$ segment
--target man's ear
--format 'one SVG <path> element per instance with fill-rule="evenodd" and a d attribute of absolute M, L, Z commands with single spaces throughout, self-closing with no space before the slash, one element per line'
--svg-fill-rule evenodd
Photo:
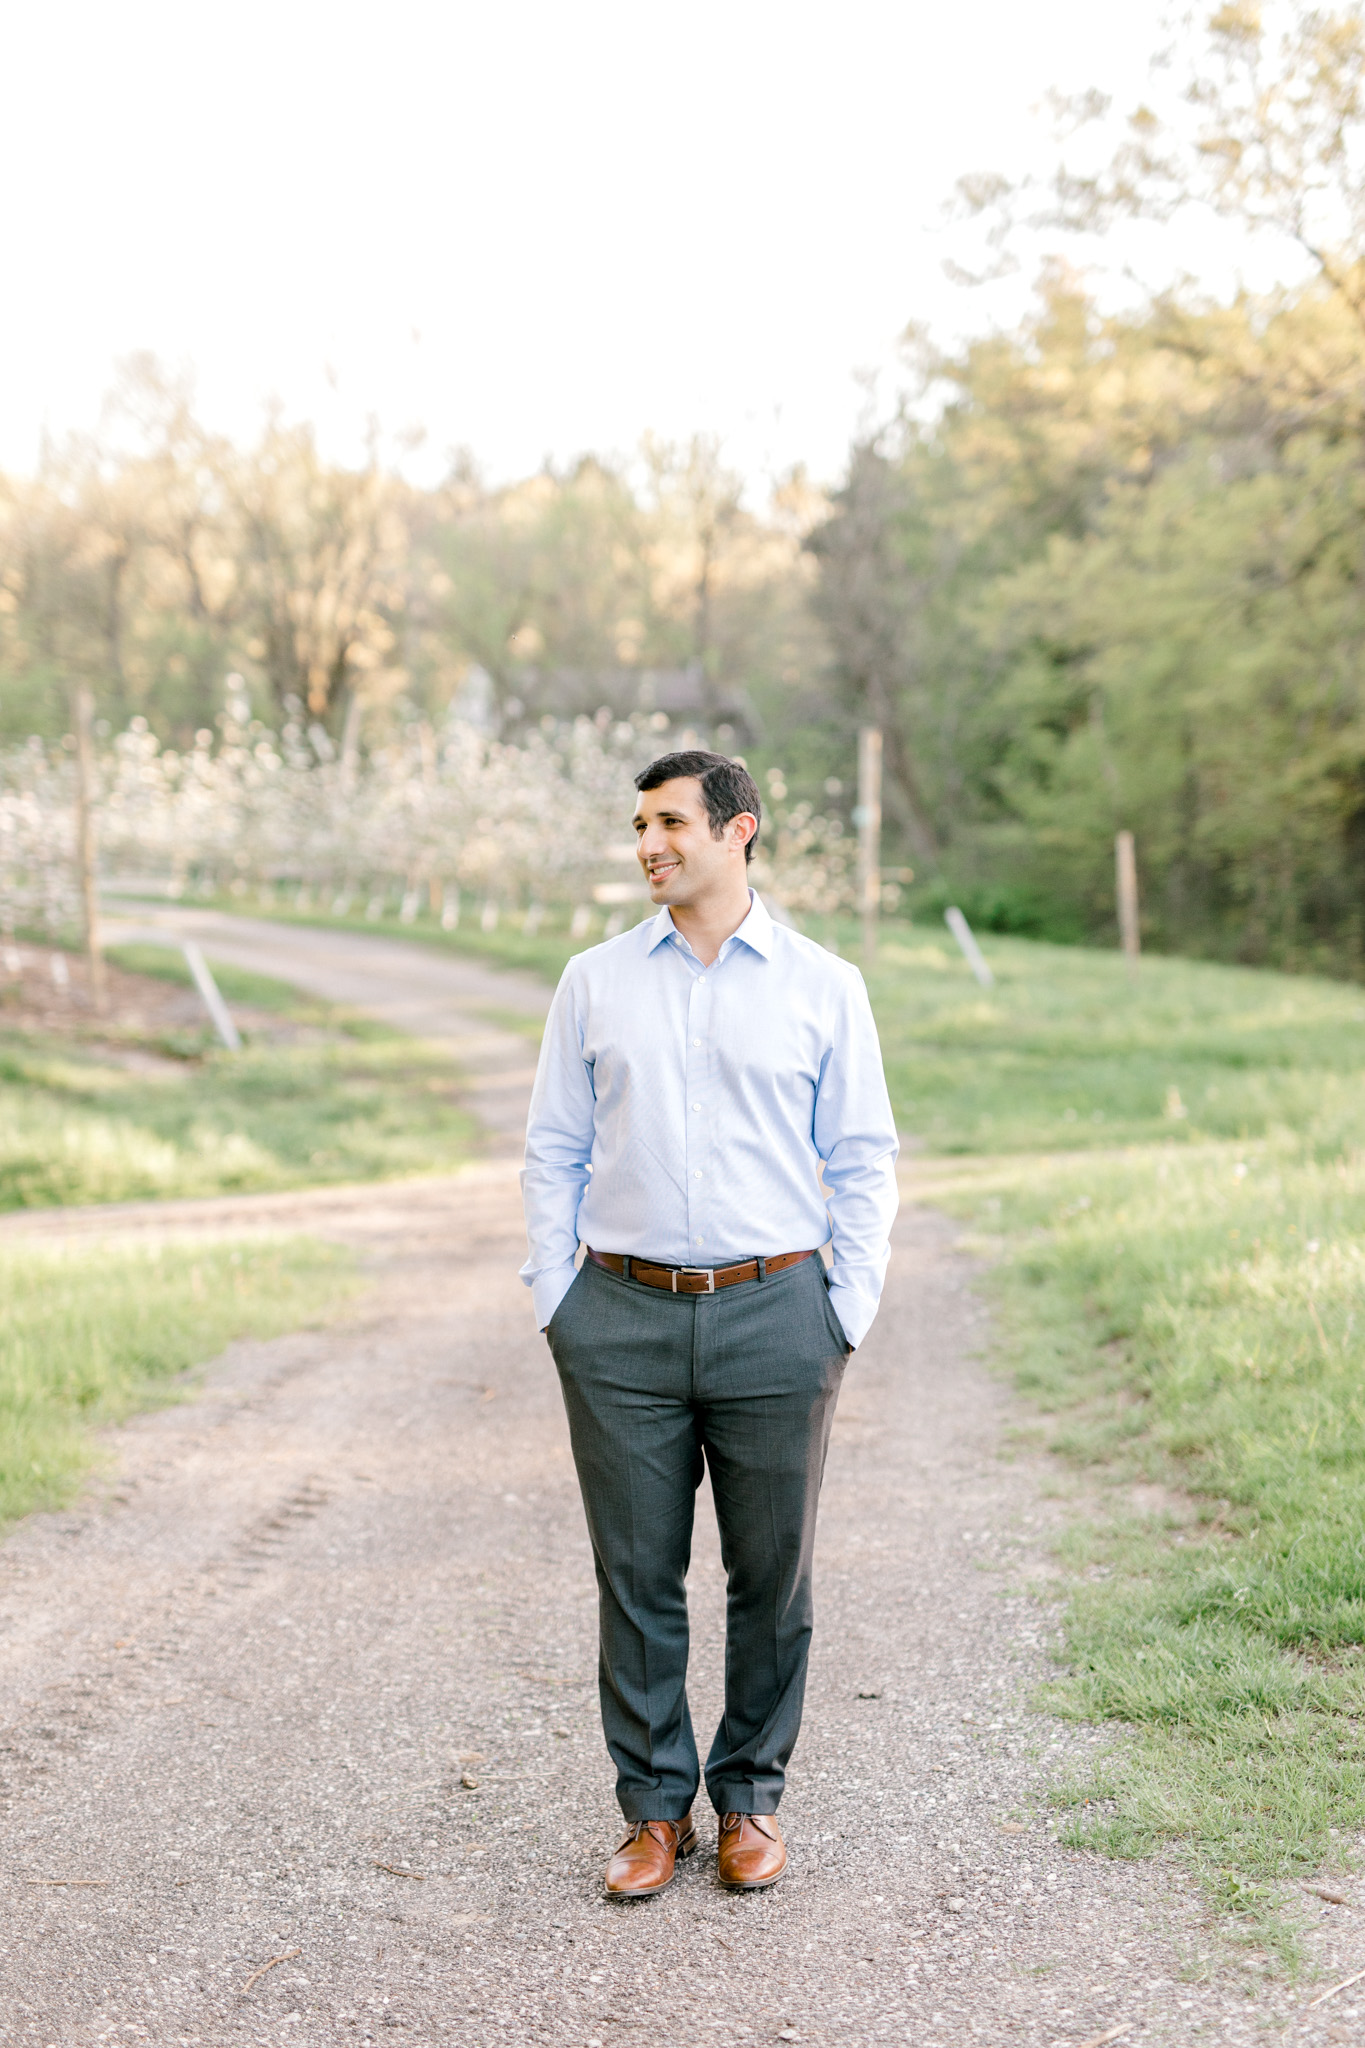
<path fill-rule="evenodd" d="M 758 832 L 758 820 L 753 814 L 745 812 L 738 814 L 728 822 L 734 834 L 737 846 L 742 850 Z"/>

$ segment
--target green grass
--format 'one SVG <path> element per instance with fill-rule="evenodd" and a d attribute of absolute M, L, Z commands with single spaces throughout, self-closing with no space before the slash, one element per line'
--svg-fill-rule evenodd
<path fill-rule="evenodd" d="M 943 927 L 886 920 L 876 965 L 865 970 L 880 1029 L 894 1108 L 900 1127 L 929 1151 L 953 1154 L 1073 1149 L 1169 1138 L 1245 1137 L 1276 1129 L 1314 1130 L 1328 1148 L 1365 1122 L 1365 989 L 1318 979 L 1148 955 L 1131 985 L 1120 957 L 1110 952 L 987 935 L 983 943 L 997 986 L 979 989 Z M 603 912 L 588 937 L 570 938 L 567 910 L 552 910 L 529 940 L 510 918 L 488 935 L 469 917 L 451 934 L 425 915 L 412 924 L 278 908 L 268 913 L 287 920 L 397 936 L 556 979 L 568 957 L 602 938 Z M 858 960 L 858 927 L 850 920 L 806 920 L 810 934 Z"/>
<path fill-rule="evenodd" d="M 1215 1899 L 1257 1918 L 1264 1936 L 1292 1953 L 1292 1929 L 1274 1916 L 1277 1888 L 1342 1859 L 1348 1835 L 1365 1821 L 1365 1158 L 1283 1133 L 1251 1144 L 1141 1147 L 1119 1156 L 983 1165 L 938 1196 L 1005 1244 L 995 1275 L 1010 1362 L 1019 1388 L 1044 1415 L 1050 1449 L 1111 1482 L 1112 1510 L 1073 1532 L 1063 1552 L 1074 1571 L 1066 1615 L 1067 1667 L 1050 1700 L 1066 1714 L 1134 1729 L 1089 1782 L 1061 1791 L 1068 1841 L 1126 1856 L 1174 1843 L 1193 1859 Z M 1130 1480 L 1165 1488 L 1162 1508 L 1135 1513 Z"/>
<path fill-rule="evenodd" d="M 1317 1131 L 1328 1146 L 1348 1129 L 1365 1136 L 1365 990 L 1326 981 L 1157 957 L 1144 959 L 1134 987 L 1115 954 L 999 937 L 985 941 L 997 986 L 983 991 L 970 979 L 950 940 L 929 934 L 886 939 L 868 976 L 899 1124 L 936 1153 L 1000 1153 L 1212 1136 L 1236 1138 L 1286 1128 Z"/>
<path fill-rule="evenodd" d="M 208 1195 L 451 1170 L 470 1157 L 478 1139 L 472 1121 L 457 1100 L 458 1081 L 446 1052 L 306 1001 L 283 985 L 224 968 L 218 978 L 226 996 L 278 1013 L 294 1028 L 280 1039 L 250 1036 L 238 1055 L 220 1051 L 206 1031 L 176 1032 L 111 1047 L 0 1027 L 0 1209 Z M 118 962 L 169 979 L 185 979 L 183 960 L 151 946 Z M 145 1055 L 140 1068 L 119 1063 L 128 1050 Z"/>
<path fill-rule="evenodd" d="M 72 1495 L 97 1455 L 92 1430 L 154 1402 L 176 1397 L 175 1376 L 216 1354 L 234 1337 L 275 1335 L 321 1317 L 353 1290 L 351 1259 L 342 1251 L 300 1238 L 261 1244 L 61 1251 L 11 1245 L 0 1247 L 0 1521 L 60 1504 Z"/>
<path fill-rule="evenodd" d="M 1091 1782 L 1059 1790 L 1065 1840 L 1122 1855 L 1173 1847 L 1191 1859 L 1212 1897 L 1294 1962 L 1293 1881 L 1343 1861 L 1351 1832 L 1365 1825 L 1365 996 L 1325 980 L 1147 957 L 1132 985 L 1115 955 L 1003 938 L 985 942 L 998 986 L 979 991 L 947 942 L 892 936 L 869 975 L 899 1119 L 931 1153 L 967 1155 L 943 1175 L 940 1196 L 988 1235 L 1008 1360 L 1021 1390 L 1046 1417 L 1045 1442 L 1107 1489 L 1108 1509 L 1070 1538 L 1065 1671 L 1050 1700 L 1068 1714 L 1128 1731 Z M 1160 1486 L 1163 1509 L 1137 1513 L 1128 1481 Z"/>
<path fill-rule="evenodd" d="M 306 1014 L 311 1006 L 299 991 L 280 981 L 225 963 L 213 962 L 212 975 L 227 1002 L 290 1015 Z M 105 949 L 108 961 L 122 970 L 188 988 L 195 984 L 180 949 L 152 944 L 125 944 Z M 311 1005 L 318 1016 L 326 1015 L 325 1005 Z"/>

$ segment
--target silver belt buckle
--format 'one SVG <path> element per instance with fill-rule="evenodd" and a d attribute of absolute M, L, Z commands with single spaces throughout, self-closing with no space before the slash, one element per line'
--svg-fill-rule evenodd
<path fill-rule="evenodd" d="M 714 1269 L 684 1266 L 672 1269 L 671 1277 L 672 1285 L 671 1290 L 675 1295 L 678 1291 L 677 1281 L 679 1273 L 688 1274 L 705 1274 L 707 1281 L 706 1293 L 715 1293 L 715 1284 Z"/>

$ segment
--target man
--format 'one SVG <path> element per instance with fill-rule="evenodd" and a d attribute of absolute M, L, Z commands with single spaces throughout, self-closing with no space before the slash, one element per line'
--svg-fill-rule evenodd
<path fill-rule="evenodd" d="M 707 751 L 665 755 L 636 778 L 638 853 L 658 916 L 570 961 L 550 1011 L 532 1099 L 523 1180 L 530 1252 L 523 1272 L 560 1375 L 600 1589 L 600 1706 L 628 1832 L 605 1873 L 608 1894 L 637 1897 L 661 1890 L 697 1843 L 690 1813 L 700 1774 L 686 1694 L 688 1623 L 685 1589 L 697 1485 L 708 1468 L 728 1577 L 725 1707 L 706 1765 L 706 1788 L 720 1818 L 719 1878 L 735 1888 L 761 1889 L 782 1875 L 787 1855 L 775 1817 L 801 1716 L 812 1620 L 811 1575 L 816 1508 L 832 1416 L 846 1360 L 874 1320 L 887 1262 L 897 1145 L 871 1009 L 857 969 L 775 921 L 746 881 L 762 811 L 755 782 L 739 764 Z M 834 1247 L 828 1277 L 817 1248 Z"/>

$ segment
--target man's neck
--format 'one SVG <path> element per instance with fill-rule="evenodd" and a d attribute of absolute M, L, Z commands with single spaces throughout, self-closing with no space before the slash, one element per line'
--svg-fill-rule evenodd
<path fill-rule="evenodd" d="M 706 966 L 713 964 L 724 942 L 736 932 L 748 916 L 752 905 L 748 885 L 746 881 L 737 893 L 727 891 L 724 897 L 714 901 L 707 899 L 690 906 L 669 906 L 675 927 L 687 941 L 694 955 Z"/>

